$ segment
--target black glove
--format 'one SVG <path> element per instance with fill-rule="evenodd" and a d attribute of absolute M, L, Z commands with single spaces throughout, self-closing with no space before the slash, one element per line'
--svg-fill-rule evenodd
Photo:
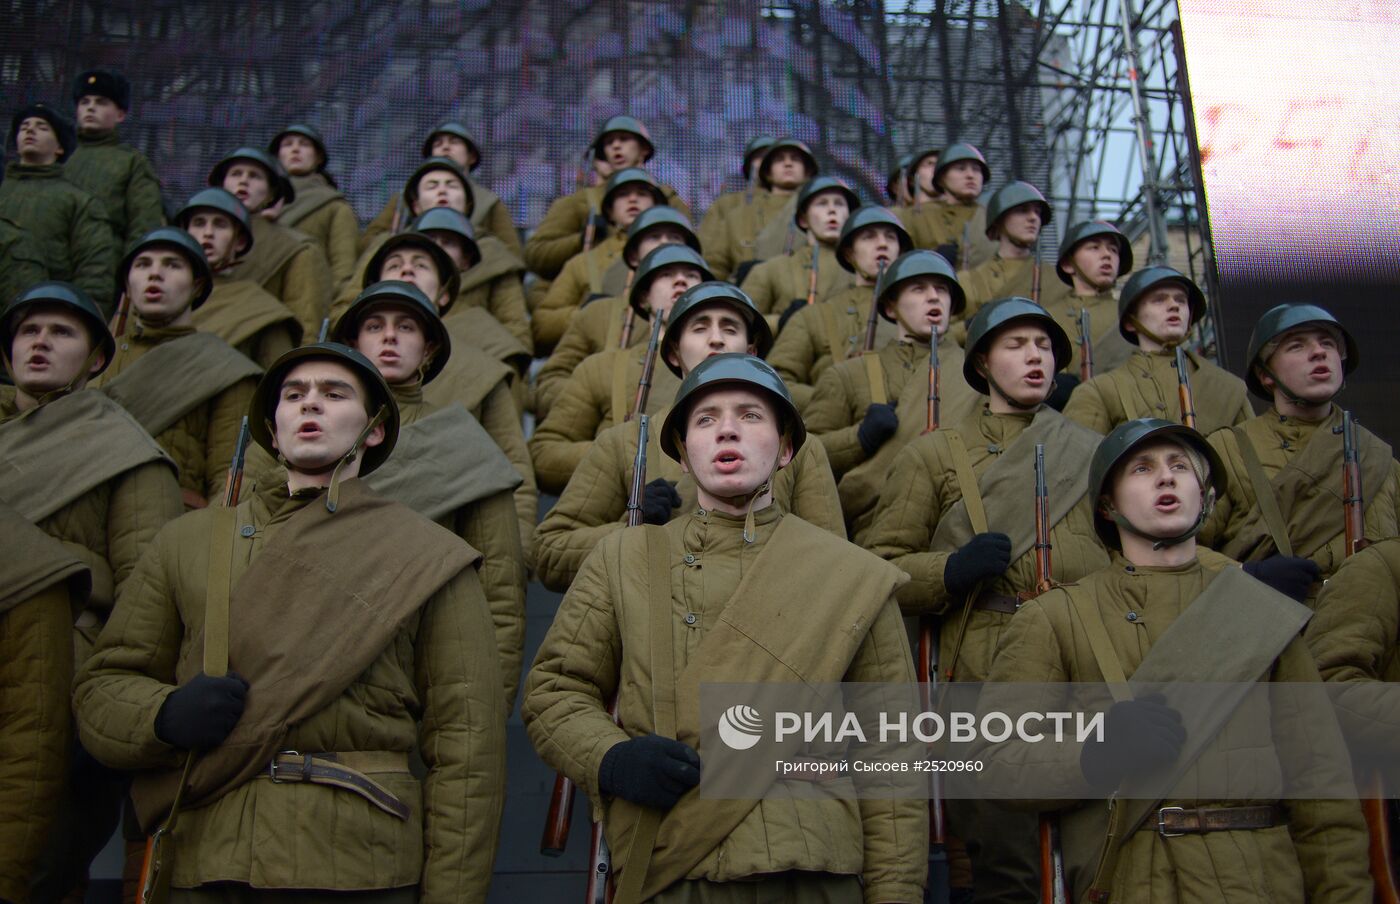
<path fill-rule="evenodd" d="M 627 740 L 612 747 L 604 754 L 599 771 L 599 786 L 604 793 L 641 805 L 666 810 L 674 806 L 687 791 L 699 783 L 701 762 L 698 753 L 688 745 L 673 739 L 652 734 Z"/>
<path fill-rule="evenodd" d="M 897 431 L 898 420 L 894 407 L 889 404 L 870 404 L 857 430 L 857 440 L 867 456 L 871 455 Z"/>
<path fill-rule="evenodd" d="M 1080 761 L 1081 771 L 1087 781 L 1098 790 L 1117 787 L 1129 771 L 1150 771 L 1173 762 L 1179 755 L 1187 734 L 1179 713 L 1167 705 L 1161 694 L 1149 694 L 1139 699 L 1116 702 L 1105 714 L 1103 738 L 1102 742 L 1087 742 L 1082 749 Z"/>
<path fill-rule="evenodd" d="M 790 319 L 807 306 L 806 299 L 793 299 L 781 315 L 778 322 L 778 330 L 780 333 Z"/>
<path fill-rule="evenodd" d="M 1243 563 L 1243 569 L 1246 573 L 1298 602 L 1303 602 L 1307 596 L 1312 584 L 1319 580 L 1320 570 L 1316 563 L 1307 558 L 1276 555 L 1259 561 Z"/>
<path fill-rule="evenodd" d="M 601 213 L 593 213 L 586 219 L 583 231 L 581 235 L 586 239 L 589 225 L 592 225 L 595 229 L 593 242 L 595 246 L 608 234 L 608 221 Z"/>
<path fill-rule="evenodd" d="M 1079 385 L 1080 381 L 1077 376 L 1065 373 L 1057 373 L 1054 378 L 1054 388 L 1046 400 L 1047 405 L 1057 411 L 1062 411 L 1068 402 L 1071 394 L 1075 387 Z"/>
<path fill-rule="evenodd" d="M 1000 576 L 1010 567 L 1011 542 L 1007 534 L 996 532 L 979 533 L 948 557 L 944 572 L 944 585 L 949 595 L 958 598 L 966 596 L 979 581 Z"/>
<path fill-rule="evenodd" d="M 214 677 L 201 673 L 169 695 L 158 712 L 155 724 L 156 737 L 165 743 L 177 748 L 201 750 L 218 746 L 231 732 L 243 713 L 248 684 L 242 677 L 230 671 L 226 676 Z"/>
<path fill-rule="evenodd" d="M 933 250 L 938 254 L 944 258 L 949 264 L 955 268 L 958 266 L 959 250 L 959 245 L 954 242 L 950 242 L 938 246 Z"/>
<path fill-rule="evenodd" d="M 682 500 L 673 483 L 662 478 L 658 478 L 645 485 L 643 494 L 642 507 L 644 524 L 663 525 L 667 524 L 674 509 L 680 506 Z"/>

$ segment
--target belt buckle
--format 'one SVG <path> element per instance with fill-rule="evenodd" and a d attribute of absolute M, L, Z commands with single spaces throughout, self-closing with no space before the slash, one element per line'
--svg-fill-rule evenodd
<path fill-rule="evenodd" d="M 300 752 L 295 750 L 283 750 L 274 755 L 269 764 L 268 769 L 269 778 L 274 783 L 286 783 L 291 780 L 279 779 L 279 769 L 278 760 L 284 756 L 301 756 Z"/>
<path fill-rule="evenodd" d="M 1160 808 L 1158 812 L 1158 832 L 1161 837 L 1179 837 L 1184 836 L 1187 832 L 1168 832 L 1165 827 L 1165 814 L 1169 812 L 1185 812 L 1185 808 L 1177 806 Z"/>

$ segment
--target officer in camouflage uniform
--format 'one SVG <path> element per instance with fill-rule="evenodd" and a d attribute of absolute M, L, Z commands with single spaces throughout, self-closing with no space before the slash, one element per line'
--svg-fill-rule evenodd
<path fill-rule="evenodd" d="M 726 354 L 710 358 L 689 373 L 659 430 L 661 449 L 695 479 L 698 506 L 664 525 L 612 531 L 588 555 L 547 634 L 529 676 L 521 714 L 540 756 L 584 789 L 597 808 L 617 872 L 619 900 L 682 904 L 731 901 L 920 902 L 923 898 L 927 805 L 921 800 L 816 800 L 776 788 L 767 800 L 706 799 L 696 790 L 704 758 L 715 753 L 701 737 L 692 682 L 784 682 L 796 674 L 811 682 L 911 682 L 914 674 L 893 594 L 904 579 L 895 568 L 774 505 L 773 476 L 788 466 L 807 438 L 800 416 L 774 370 L 750 355 Z M 675 700 L 675 706 L 653 707 L 652 700 Z M 607 713 L 615 698 L 617 719 Z"/>
<path fill-rule="evenodd" d="M 228 465 L 233 455 L 242 419 L 261 368 L 214 333 L 196 332 L 195 311 L 207 301 L 213 290 L 213 276 L 200 244 L 178 227 L 162 227 L 145 236 L 129 249 L 118 271 L 119 293 L 128 312 L 110 366 L 91 383 L 124 406 L 171 456 L 177 466 L 186 508 L 201 508 L 222 498 Z"/>
<path fill-rule="evenodd" d="M 604 188 L 599 209 L 606 221 L 607 230 L 598 234 L 590 248 L 572 257 L 559 272 L 543 297 L 533 307 L 532 327 L 537 345 L 544 349 L 552 349 L 562 335 L 574 313 L 589 299 L 617 295 L 625 291 L 629 268 L 621 259 L 630 226 L 645 210 L 667 205 L 667 197 L 650 174 L 638 167 L 613 172 Z"/>
<path fill-rule="evenodd" d="M 263 367 L 269 366 L 287 351 L 299 344 L 302 338 L 302 328 L 292 310 L 254 281 L 236 276 L 234 266 L 253 246 L 251 216 L 238 199 L 222 189 L 209 188 L 196 193 L 176 215 L 176 224 L 187 231 L 200 244 L 213 275 L 213 292 L 194 313 L 196 329 L 216 335 Z"/>
<path fill-rule="evenodd" d="M 502 243 L 513 256 L 519 259 L 523 254 L 523 247 L 506 205 L 498 195 L 470 174 L 476 171 L 482 160 L 480 148 L 474 137 L 460 122 L 446 121 L 437 126 L 425 139 L 422 146 L 422 158 L 441 157 L 451 159 L 467 176 L 467 186 L 474 201 L 470 215 L 474 233 L 481 239 L 492 237 Z M 399 197 L 393 197 L 366 228 L 360 244 L 361 252 L 380 235 L 401 231 L 412 218 L 412 214 Z"/>
<path fill-rule="evenodd" d="M 293 350 L 269 370 L 247 411 L 256 443 L 288 463 L 287 481 L 246 492 L 238 505 L 191 512 L 162 531 L 142 556 L 135 576 L 75 686 L 74 706 L 82 739 L 100 760 L 135 773 L 131 796 L 143 831 L 167 818 L 178 786 L 184 786 L 169 876 L 173 903 L 284 900 L 290 894 L 352 902 L 482 901 L 488 893 L 503 801 L 505 707 L 491 621 L 476 569 L 482 555 L 449 532 L 366 485 L 395 447 L 400 422 L 393 398 L 372 363 L 343 345 L 319 344 Z M 415 750 L 427 769 L 421 780 L 409 768 Z M 334 831 L 304 832 L 301 825 L 335 826 Z"/>
<path fill-rule="evenodd" d="M 312 237 L 324 255 L 330 268 L 333 290 L 338 291 L 351 279 L 358 252 L 359 224 L 353 209 L 327 170 L 328 153 L 323 136 L 310 125 L 293 124 L 280 131 L 269 143 L 268 152 L 276 156 L 288 174 L 296 197 L 277 211 L 276 222 Z"/>
<path fill-rule="evenodd" d="M 248 209 L 253 245 L 230 269 L 230 277 L 254 281 L 293 311 L 306 337 L 315 337 L 328 313 L 332 294 L 332 277 L 325 255 L 315 240 L 306 234 L 282 225 L 273 219 L 284 207 L 295 202 L 296 194 L 290 179 L 276 158 L 261 149 L 242 147 L 227 155 L 211 169 L 207 182 L 211 187 L 221 187 L 235 196 Z"/>
<path fill-rule="evenodd" d="M 104 206 L 99 200 L 63 177 L 65 164 L 78 147 L 72 125 L 52 107 L 34 103 L 15 113 L 8 136 L 17 156 L 6 165 L 4 182 L 0 182 L 0 216 L 20 226 L 29 236 L 45 265 L 47 278 L 74 282 L 108 314 L 113 309 L 112 280 L 119 252 Z"/>
<path fill-rule="evenodd" d="M 601 539 L 623 526 L 640 429 L 636 420 L 603 430 L 589 449 L 555 505 L 537 528 L 540 577 L 547 587 L 562 591 L 572 582 L 587 555 Z M 706 282 L 687 290 L 671 308 L 659 352 L 670 372 L 682 379 L 703 361 L 720 354 L 744 352 L 760 355 L 772 345 L 771 331 L 742 291 L 724 282 Z M 791 463 L 774 478 L 774 500 L 786 511 L 844 538 L 841 509 L 829 462 L 820 443 L 805 443 Z M 695 481 L 672 462 L 660 457 L 659 432 L 649 429 L 647 467 L 653 479 L 646 481 L 642 507 L 644 522 L 665 525 L 674 515 L 695 509 Z M 658 411 L 652 423 L 664 422 L 668 409 Z"/>
<path fill-rule="evenodd" d="M 830 365 L 861 354 L 879 271 L 913 248 L 910 236 L 894 213 L 882 207 L 863 207 L 853 212 L 844 222 L 835 252 L 841 268 L 853 275 L 853 284 L 813 305 L 802 307 L 783 325 L 769 360 L 788 386 L 801 410 L 810 403 L 815 383 Z M 896 331 L 892 323 L 878 319 L 874 350 L 888 343 Z"/>
<path fill-rule="evenodd" d="M 64 177 L 101 201 L 119 246 L 125 247 L 164 223 L 164 212 L 159 179 L 149 159 L 138 149 L 120 140 L 116 128 L 127 119 L 130 109 L 130 83 L 118 72 L 98 69 L 81 73 L 73 82 L 72 99 L 76 107 L 78 146 L 64 168 Z"/>
<path fill-rule="evenodd" d="M 91 574 L 91 591 L 82 607 L 64 611 L 72 663 L 80 666 L 147 544 L 164 524 L 182 511 L 174 465 L 140 425 L 113 400 L 85 387 L 113 358 L 115 347 L 103 316 L 85 293 L 68 283 L 40 282 L 10 302 L 0 317 L 0 349 L 12 385 L 0 386 L 0 459 L 11 464 L 0 479 L 0 502 L 56 541 Z M 56 819 L 37 867 L 23 879 L 30 886 L 20 900 L 58 901 L 86 878 L 89 864 L 113 834 L 125 792 L 124 778 L 101 767 L 78 747 L 44 766 L 65 777 L 66 795 L 52 807 Z M 22 546 L 7 550 L 7 555 L 18 554 Z"/>
<path fill-rule="evenodd" d="M 1188 277 L 1169 267 L 1150 267 L 1132 274 L 1119 297 L 1119 321 L 1122 337 L 1138 347 L 1127 362 L 1076 387 L 1064 411 L 1067 417 L 1104 435 L 1126 421 L 1150 416 L 1183 423 L 1175 351 L 1207 309 L 1203 293 Z M 1194 352 L 1181 350 L 1188 367 L 1196 427 L 1204 435 L 1252 418 L 1245 383 Z"/>
<path fill-rule="evenodd" d="M 762 262 L 750 270 L 742 285 L 776 333 L 807 304 L 810 293 L 812 304 L 850 287 L 854 282 L 851 273 L 840 265 L 835 250 L 847 218 L 860 206 L 859 197 L 840 179 L 819 176 L 806 183 L 798 194 L 793 214 L 793 223 L 805 237 L 790 252 Z M 814 269 L 816 284 L 813 291 Z"/>
<path fill-rule="evenodd" d="M 47 268 L 33 237 L 15 222 L 5 217 L 0 217 L 0 299 L 8 300 L 16 296 L 24 289 L 46 279 Z"/>
<path fill-rule="evenodd" d="M 524 260 L 530 270 L 545 280 L 554 280 L 571 257 L 582 251 L 588 221 L 593 218 L 597 233 L 596 240 L 602 240 L 606 225 L 603 221 L 602 200 L 605 186 L 591 185 L 555 200 L 525 245 Z M 612 174 L 628 169 L 642 167 L 654 154 L 655 150 L 646 127 L 634 117 L 623 115 L 612 117 L 606 121 L 590 147 L 595 160 L 606 164 Z M 690 210 L 670 186 L 659 185 L 666 203 L 690 217 Z"/>
<path fill-rule="evenodd" d="M 703 253 L 700 242 L 685 215 L 668 206 L 657 206 L 644 211 L 630 225 L 619 260 L 628 270 L 627 291 L 620 295 L 590 300 L 575 312 L 558 344 L 535 377 L 535 411 L 540 420 L 547 416 L 551 405 L 579 365 L 590 355 L 611 349 L 636 346 L 647 341 L 646 325 L 630 305 L 629 298 L 639 263 L 655 248 L 668 244 L 685 244 L 698 253 Z"/>
<path fill-rule="evenodd" d="M 777 139 L 772 136 L 759 136 L 750 140 L 744 147 L 741 162 L 741 173 L 745 186 L 742 190 L 726 192 L 717 196 L 706 211 L 699 224 L 699 233 L 702 239 L 707 238 L 713 243 L 726 243 L 733 230 L 730 220 L 752 204 L 764 204 L 770 193 L 756 185 L 756 169 L 766 151 L 776 143 Z M 719 262 L 711 258 L 706 258 L 718 273 Z M 729 279 L 730 273 L 721 273 L 718 278 Z"/>

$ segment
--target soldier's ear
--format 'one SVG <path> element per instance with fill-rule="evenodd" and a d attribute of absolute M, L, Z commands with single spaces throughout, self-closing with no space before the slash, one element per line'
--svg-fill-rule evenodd
<path fill-rule="evenodd" d="M 105 368 L 107 361 L 107 357 L 105 351 L 99 351 L 95 356 L 87 374 L 88 379 L 95 377 Z"/>
<path fill-rule="evenodd" d="M 366 449 L 375 447 L 384 442 L 386 433 L 383 423 L 379 423 L 370 431 L 365 440 L 364 445 Z"/>

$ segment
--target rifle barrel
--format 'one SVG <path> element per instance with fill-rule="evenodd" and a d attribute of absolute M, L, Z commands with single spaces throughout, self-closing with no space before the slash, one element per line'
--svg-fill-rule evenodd
<path fill-rule="evenodd" d="M 623 418 L 628 420 L 644 411 L 648 403 L 658 350 L 662 326 L 665 318 L 653 311 L 652 322 L 652 328 L 643 363 L 643 369 L 632 411 Z"/>
<path fill-rule="evenodd" d="M 941 402 L 940 395 L 941 371 L 938 349 L 939 336 L 935 328 L 930 337 L 929 385 L 928 392 L 926 432 L 931 432 L 939 427 Z"/>
<path fill-rule="evenodd" d="M 1080 382 L 1086 382 L 1092 378 L 1094 374 L 1093 352 L 1090 315 L 1087 308 L 1081 308 L 1079 316 L 1080 348 Z"/>
<path fill-rule="evenodd" d="M 642 412 L 638 418 L 639 423 L 638 446 L 634 459 L 633 470 L 627 507 L 627 523 L 629 527 L 637 526 L 643 523 L 643 515 L 642 504 L 644 491 L 647 454 L 647 447 L 649 439 L 649 416 Z"/>
<path fill-rule="evenodd" d="M 874 287 L 872 291 L 870 311 L 868 313 L 863 348 L 866 352 L 874 351 L 878 324 L 879 310 L 878 295 L 886 268 L 886 263 L 881 261 L 878 268 Z"/>

